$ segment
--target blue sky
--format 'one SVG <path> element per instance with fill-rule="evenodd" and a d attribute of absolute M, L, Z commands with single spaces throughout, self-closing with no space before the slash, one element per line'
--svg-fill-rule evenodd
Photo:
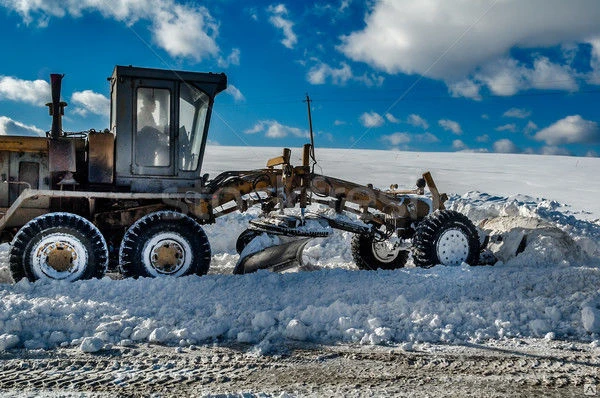
<path fill-rule="evenodd" d="M 108 127 L 109 87 L 106 80 L 115 64 L 227 73 L 231 86 L 217 98 L 210 136 L 211 143 L 223 145 L 299 146 L 307 140 L 306 93 L 310 94 L 317 145 L 325 147 L 436 151 L 463 151 L 595 156 L 600 155 L 600 1 L 596 0 L 376 0 L 288 1 L 71 0 L 0 0 L 0 45 L 3 50 L 0 66 L 0 134 L 43 134 L 50 126 L 50 119 L 43 105 L 49 98 L 48 74 L 63 73 L 63 98 L 67 103 L 64 130 L 102 129 Z"/>

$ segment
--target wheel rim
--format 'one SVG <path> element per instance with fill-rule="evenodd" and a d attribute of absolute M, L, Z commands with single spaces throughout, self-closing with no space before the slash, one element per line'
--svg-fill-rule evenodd
<path fill-rule="evenodd" d="M 191 246 L 185 238 L 175 233 L 167 232 L 154 235 L 145 245 L 142 254 L 142 260 L 146 268 L 151 275 L 155 277 L 160 276 L 179 276 L 185 273 L 188 269 L 192 260 L 192 255 Z"/>
<path fill-rule="evenodd" d="M 374 257 L 379 261 L 383 263 L 389 263 L 393 261 L 397 257 L 400 250 L 399 245 L 394 244 L 387 241 L 381 241 L 377 242 L 372 242 L 372 249 Z"/>
<path fill-rule="evenodd" d="M 456 266 L 460 265 L 468 259 L 469 249 L 469 244 L 467 236 L 462 230 L 455 228 L 444 231 L 440 236 L 436 245 L 438 259 L 442 265 Z"/>
<path fill-rule="evenodd" d="M 45 237 L 36 244 L 31 250 L 32 268 L 33 272 L 37 279 L 69 280 L 70 281 L 78 279 L 84 272 L 88 259 L 88 252 L 81 240 L 72 235 L 60 233 L 55 233 Z"/>

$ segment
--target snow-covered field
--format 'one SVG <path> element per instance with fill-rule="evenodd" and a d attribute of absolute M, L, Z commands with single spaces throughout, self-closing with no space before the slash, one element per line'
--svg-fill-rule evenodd
<path fill-rule="evenodd" d="M 410 188 L 422 172 L 430 169 L 441 191 L 450 193 L 449 207 L 464 213 L 476 223 L 488 217 L 511 216 L 511 220 L 534 218 L 546 221 L 567 233 L 567 237 L 542 231 L 520 255 L 496 266 L 408 268 L 396 271 L 359 272 L 353 264 L 349 247 L 351 235 L 343 232 L 311 243 L 304 255 L 316 271 L 276 274 L 265 272 L 240 276 L 230 274 L 238 257 L 235 251 L 235 240 L 255 211 L 227 216 L 206 228 L 213 250 L 212 270 L 208 276 L 167 279 L 113 280 L 109 278 L 71 283 L 11 283 L 4 264 L 0 268 L 0 350 L 23 346 L 28 349 L 75 346 L 87 352 L 118 345 L 151 342 L 185 346 L 208 343 L 249 343 L 257 353 L 270 353 L 289 340 L 329 344 L 354 342 L 368 345 L 393 344 L 409 351 L 413 345 L 425 342 L 456 344 L 514 337 L 580 341 L 597 348 L 600 335 L 600 180 L 595 176 L 600 167 L 600 158 L 585 158 L 455 153 L 419 153 L 348 150 L 317 150 L 322 173 L 384 188 L 393 182 Z M 280 155 L 277 148 L 208 147 L 205 170 L 213 176 L 220 171 L 263 167 L 267 158 Z M 5 264 L 6 245 L 0 252 Z"/>

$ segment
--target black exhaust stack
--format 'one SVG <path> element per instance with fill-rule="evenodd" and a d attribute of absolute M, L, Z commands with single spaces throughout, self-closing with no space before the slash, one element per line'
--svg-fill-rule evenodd
<path fill-rule="evenodd" d="M 74 141 L 70 139 L 63 133 L 62 124 L 62 117 L 64 114 L 64 109 L 67 103 L 60 101 L 61 91 L 61 82 L 64 75 L 60 74 L 50 74 L 52 102 L 46 104 L 49 108 L 49 113 L 52 117 L 52 125 L 48 142 L 49 156 L 49 171 L 53 173 L 60 173 L 60 180 L 56 185 L 64 185 L 66 184 L 73 185 L 77 183 L 74 179 L 72 173 L 76 172 L 76 151 Z"/>
<path fill-rule="evenodd" d="M 50 137 L 53 139 L 57 139 L 62 136 L 62 117 L 64 114 L 64 108 L 68 103 L 60 101 L 61 87 L 61 82 L 64 75 L 60 74 L 50 74 L 51 82 L 51 88 L 52 102 L 45 105 L 49 107 L 49 113 L 52 117 L 52 124 Z"/>

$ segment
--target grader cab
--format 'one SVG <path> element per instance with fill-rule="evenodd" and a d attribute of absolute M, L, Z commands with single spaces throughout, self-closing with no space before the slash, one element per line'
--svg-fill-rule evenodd
<path fill-rule="evenodd" d="M 125 277 L 203 275 L 208 271 L 211 257 L 210 245 L 202 226 L 226 214 L 259 205 L 263 212 L 238 239 L 237 248 L 241 255 L 234 273 L 245 273 L 261 269 L 282 270 L 299 263 L 303 247 L 311 238 L 328 236 L 335 228 L 353 232 L 352 250 L 357 266 L 362 269 L 404 267 L 411 249 L 414 265 L 425 267 L 441 264 L 477 263 L 479 243 L 474 225 L 460 213 L 444 210 L 445 195 L 439 193 L 429 173 L 425 173 L 413 191 L 381 190 L 314 173 L 310 163 L 314 160 L 314 145 L 304 145 L 302 165 L 290 164 L 290 149 L 284 149 L 282 156 L 268 160 L 266 169 L 224 172 L 212 179 L 201 173 L 214 97 L 227 87 L 225 74 L 202 73 L 116 66 L 110 79 L 111 95 L 110 126 L 105 131 L 63 132 L 62 117 L 66 103 L 60 101 L 62 75 L 52 75 L 52 102 L 48 103 L 53 127 L 46 137 L 0 136 L 0 234 L 3 242 L 10 242 L 10 269 L 15 280 L 28 279 L 73 280 L 100 277 L 110 268 L 118 269 Z M 321 204 L 323 211 L 307 212 L 310 204 Z"/>

